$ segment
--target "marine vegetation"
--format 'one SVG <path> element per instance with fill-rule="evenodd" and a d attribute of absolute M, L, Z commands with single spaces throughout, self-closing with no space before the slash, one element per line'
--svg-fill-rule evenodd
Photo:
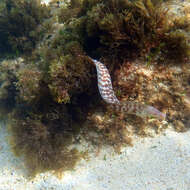
<path fill-rule="evenodd" d="M 181 114 L 182 107 L 187 110 L 188 97 L 173 92 L 188 92 L 187 86 L 189 79 L 189 72 L 186 63 L 189 59 L 190 48 L 189 39 L 189 26 L 186 14 L 178 18 L 170 15 L 170 1 L 142 0 L 89 0 L 53 1 L 47 7 L 36 0 L 3 0 L 0 4 L 0 47 L 1 53 L 9 54 L 14 53 L 17 58 L 13 60 L 5 59 L 0 63 L 0 104 L 2 108 L 8 108 L 5 112 L 9 114 L 9 130 L 12 134 L 10 141 L 15 154 L 24 157 L 24 162 L 30 173 L 34 177 L 37 173 L 49 170 L 57 172 L 73 169 L 78 161 L 85 155 L 76 149 L 77 145 L 83 137 L 94 145 L 111 144 L 118 152 L 123 145 L 132 145 L 132 135 L 148 136 L 152 130 L 158 133 L 166 128 L 169 121 L 177 131 L 183 131 L 187 129 L 185 124 L 189 122 L 188 117 Z M 108 102 L 112 101 L 118 105 L 113 110 L 113 105 L 106 104 L 98 92 L 98 87 L 104 100 Z M 183 68 L 180 73 L 170 72 L 174 67 Z M 159 120 L 166 119 L 166 124 Z M 147 113 L 152 116 L 147 118 Z M 97 75 L 99 82 L 97 86 Z M 94 133 L 98 134 L 95 138 Z"/>
<path fill-rule="evenodd" d="M 45 19 L 50 18 L 50 12 L 48 7 L 43 6 L 39 0 L 27 0 L 29 1 L 23 0 L 2 0 L 0 3 L 0 49 L 1 53 L 8 51 L 14 52 L 15 54 L 19 54 L 25 52 L 31 51 L 35 46 L 37 42 L 43 38 L 44 31 L 48 28 L 45 28 Z"/>
<path fill-rule="evenodd" d="M 189 30 L 188 19 L 186 15 L 179 18 L 173 17 L 168 14 L 169 9 L 168 6 L 171 1 L 158 1 L 144 0 L 128 1 L 118 0 L 108 1 L 104 0 L 98 1 L 85 0 L 77 2 L 73 1 L 66 7 L 60 8 L 59 13 L 59 23 L 63 22 L 67 24 L 67 27 L 78 33 L 80 37 L 80 41 L 87 54 L 97 58 L 103 56 L 124 58 L 128 57 L 132 57 L 140 55 L 144 56 L 149 54 L 153 58 L 157 57 L 157 55 L 162 54 L 160 57 L 166 57 L 175 60 L 180 61 L 189 56 L 189 49 L 190 49 L 188 41 L 189 37 L 188 32 Z M 81 2 L 81 6 L 79 6 L 79 2 Z M 178 51 L 177 56 L 175 51 Z"/>
<path fill-rule="evenodd" d="M 43 115 L 38 115 L 33 112 L 32 116 L 28 114 L 26 109 L 26 107 L 24 111 L 22 108 L 18 109 L 11 114 L 10 130 L 13 136 L 11 137 L 10 142 L 11 146 L 13 146 L 14 153 L 18 156 L 24 156 L 24 161 L 28 170 L 29 177 L 34 177 L 37 173 L 46 171 L 51 170 L 55 171 L 55 174 L 59 175 L 59 171 L 60 172 L 64 170 L 69 170 L 73 169 L 76 163 L 79 159 L 83 157 L 83 154 L 79 152 L 76 148 L 69 148 L 69 146 L 73 141 L 73 136 L 74 132 L 73 126 L 74 124 L 71 119 L 65 106 L 58 106 L 56 109 L 54 105 L 54 110 L 48 111 L 45 116 L 44 112 Z"/>

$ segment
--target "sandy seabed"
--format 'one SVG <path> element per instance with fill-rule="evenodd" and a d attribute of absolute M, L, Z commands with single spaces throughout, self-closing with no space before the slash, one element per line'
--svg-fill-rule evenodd
<path fill-rule="evenodd" d="M 82 160 L 73 171 L 65 172 L 64 176 L 60 180 L 50 172 L 43 173 L 38 175 L 32 180 L 27 179 L 27 173 L 25 169 L 21 158 L 17 158 L 11 153 L 8 141 L 8 135 L 5 124 L 1 123 L 0 132 L 0 190 L 90 190 L 160 190 L 190 190 L 190 131 L 183 133 L 179 133 L 175 132 L 170 129 L 166 130 L 163 135 L 158 135 L 153 138 L 136 138 L 134 141 L 134 146 L 123 148 L 121 154 L 116 154 L 108 147 L 104 147 L 100 153 L 95 157 L 93 153 L 90 157 L 89 161 Z"/>

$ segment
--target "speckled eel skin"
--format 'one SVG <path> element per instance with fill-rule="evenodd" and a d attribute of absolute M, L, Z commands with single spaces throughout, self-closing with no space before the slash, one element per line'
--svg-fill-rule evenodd
<path fill-rule="evenodd" d="M 134 114 L 143 118 L 151 117 L 155 117 L 159 119 L 160 120 L 164 120 L 166 116 L 166 115 L 155 108 L 151 106 L 137 102 L 128 101 L 122 102 L 119 101 L 115 95 L 113 89 L 110 75 L 108 70 L 104 64 L 94 59 L 89 58 L 93 61 L 93 62 L 96 67 L 97 72 L 98 86 L 100 94 L 104 101 L 110 104 L 112 104 L 114 105 L 116 110 L 122 112 L 130 114 Z"/>

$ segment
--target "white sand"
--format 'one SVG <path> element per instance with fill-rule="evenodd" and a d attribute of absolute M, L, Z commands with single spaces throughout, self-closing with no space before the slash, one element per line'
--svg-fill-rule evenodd
<path fill-rule="evenodd" d="M 10 151 L 7 141 L 7 133 L 3 123 L 0 132 L 0 190 L 190 190 L 190 131 L 185 133 L 178 133 L 168 130 L 165 134 L 151 138 L 138 138 L 136 139 L 133 147 L 127 147 L 123 149 L 122 154 L 115 154 L 108 148 L 104 148 L 97 157 L 92 156 L 89 162 L 84 160 L 79 163 L 74 171 L 66 172 L 63 178 L 60 180 L 49 172 L 39 175 L 31 181 L 26 179 L 26 172 L 24 169 L 21 159 L 14 157 Z"/>
<path fill-rule="evenodd" d="M 50 0 L 41 0 L 41 2 L 47 5 L 52 1 Z"/>

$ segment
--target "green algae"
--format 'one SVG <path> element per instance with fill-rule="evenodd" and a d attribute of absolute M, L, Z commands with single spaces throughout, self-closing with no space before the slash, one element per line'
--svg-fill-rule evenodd
<path fill-rule="evenodd" d="M 3 0 L 0 4 L 0 40 L 0 48 L 1 52 L 4 51 L 11 51 L 17 54 L 30 51 L 34 48 L 37 42 L 42 39 L 45 29 L 42 24 L 44 20 L 50 17 L 49 10 L 47 7 L 41 5 L 41 0 L 31 0 L 27 1 L 19 0 Z"/>

